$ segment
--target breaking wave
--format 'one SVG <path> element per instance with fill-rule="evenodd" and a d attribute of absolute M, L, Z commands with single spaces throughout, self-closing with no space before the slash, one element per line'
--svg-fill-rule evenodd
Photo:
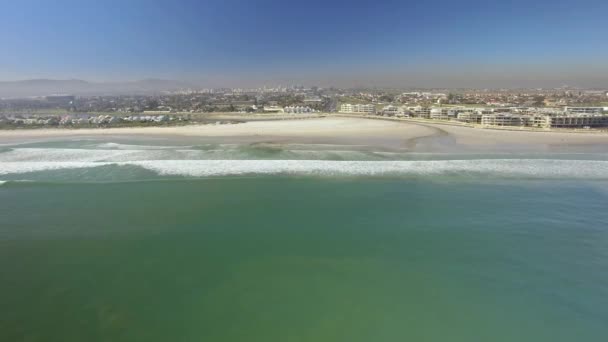
<path fill-rule="evenodd" d="M 32 161 L 4 162 L 0 164 L 0 175 L 7 175 L 56 170 L 90 168 L 112 165 L 120 167 L 127 166 L 136 166 L 163 176 L 209 177 L 216 176 L 281 174 L 286 175 L 371 176 L 410 175 L 414 176 L 437 175 L 475 176 L 484 175 L 503 177 L 549 178 L 602 179 L 608 179 L 608 161 L 533 159 L 472 159 L 466 160 L 388 161 L 284 160 L 139 160 L 119 162 L 61 161 Z"/>
<path fill-rule="evenodd" d="M 375 151 L 359 146 L 359 149 L 346 145 L 308 145 L 261 143 L 244 145 L 234 144 L 217 144 L 178 146 L 163 146 L 124 144 L 105 142 L 76 141 L 68 143 L 58 142 L 52 147 L 19 147 L 5 148 L 0 155 L 0 173 L 4 182 L 22 178 L 18 175 L 31 173 L 36 181 L 58 180 L 91 181 L 103 181 L 148 179 L 160 176 L 197 177 L 245 175 L 270 175 L 385 176 L 414 176 L 439 175 L 473 177 L 484 176 L 492 177 L 602 179 L 608 179 L 608 157 L 602 154 L 584 155 L 492 155 L 420 154 L 397 151 Z"/>
<path fill-rule="evenodd" d="M 192 148 L 192 146 L 177 146 L 155 145 L 145 145 L 125 144 L 110 142 L 105 143 L 101 143 L 92 145 L 90 146 L 97 149 L 122 150 L 156 150 L 185 149 Z"/>

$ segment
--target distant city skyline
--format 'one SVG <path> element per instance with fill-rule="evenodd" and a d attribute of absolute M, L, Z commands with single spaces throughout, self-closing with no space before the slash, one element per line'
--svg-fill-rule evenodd
<path fill-rule="evenodd" d="M 473 88 L 557 87 L 565 84 L 580 87 L 608 87 L 608 26 L 605 18 L 608 8 L 607 1 L 520 0 L 492 3 L 477 0 L 420 2 L 383 0 L 375 1 L 320 1 L 290 2 L 275 0 L 247 1 L 242 0 L 206 1 L 78 1 L 61 0 L 55 1 L 14 1 L 4 4 L 0 17 L 0 41 L 4 45 L 0 58 L 0 81 L 31 79 L 79 79 L 95 82 L 122 82 L 153 78 L 182 81 L 206 87 L 254 87 L 266 84 L 298 84 L 345 87 L 430 87 Z"/>

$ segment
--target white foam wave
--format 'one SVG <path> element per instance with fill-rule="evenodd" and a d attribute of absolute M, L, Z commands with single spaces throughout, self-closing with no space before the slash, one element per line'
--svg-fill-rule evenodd
<path fill-rule="evenodd" d="M 238 149 L 215 149 L 207 150 L 185 149 L 98 149 L 61 148 L 16 148 L 0 154 L 0 163 L 13 162 L 121 162 L 154 160 L 191 160 L 220 159 L 224 160 L 233 159 L 256 159 L 255 152 L 247 151 L 242 151 Z M 370 159 L 370 154 L 366 152 L 343 150 L 322 151 L 306 150 L 279 150 L 281 159 L 344 159 L 353 160 Z"/>
<path fill-rule="evenodd" d="M 100 166 L 107 165 L 113 163 L 93 162 L 65 162 L 67 161 L 59 162 L 33 162 L 28 161 L 24 162 L 4 162 L 0 164 L 0 175 L 15 174 L 20 174 L 32 172 L 48 171 L 68 169 L 90 168 Z"/>
<path fill-rule="evenodd" d="M 334 161 L 312 160 L 152 160 L 117 162 L 10 162 L 0 164 L 0 175 L 66 169 L 89 168 L 108 165 L 129 166 L 138 166 L 162 175 L 186 176 L 197 177 L 254 174 L 324 175 L 349 175 L 370 176 L 393 175 L 464 175 L 475 176 L 484 174 L 502 177 L 559 178 L 594 179 L 608 179 L 608 161 L 559 160 L 543 159 L 484 159 L 482 160 L 446 160 L 424 161 Z"/>
<path fill-rule="evenodd" d="M 608 178 L 608 162 L 602 161 L 529 160 L 506 160 L 453 160 L 431 161 L 332 161 L 310 160 L 227 160 L 205 161 L 143 161 L 131 163 L 156 172 L 162 175 L 206 176 L 225 175 L 260 174 L 310 174 L 333 175 L 363 175 L 367 176 L 399 174 L 425 175 L 444 174 L 487 174 L 510 175 L 532 177 L 565 177 Z"/>
<path fill-rule="evenodd" d="M 99 149 L 128 150 L 154 150 L 181 149 L 185 149 L 192 148 L 192 146 L 180 146 L 148 145 L 121 144 L 119 143 L 107 142 L 109 143 L 101 143 L 92 146 Z"/>
<path fill-rule="evenodd" d="M 0 163 L 13 162 L 124 162 L 142 160 L 157 160 L 182 158 L 187 159 L 202 158 L 202 152 L 194 150 L 127 150 L 129 149 L 113 150 L 79 149 L 59 148 L 50 149 L 45 148 L 19 148 L 0 154 Z"/>

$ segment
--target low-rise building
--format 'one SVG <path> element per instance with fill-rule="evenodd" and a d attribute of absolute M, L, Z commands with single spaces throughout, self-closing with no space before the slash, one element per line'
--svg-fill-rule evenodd
<path fill-rule="evenodd" d="M 506 114 L 490 114 L 482 115 L 481 124 L 485 126 L 517 126 L 521 127 L 528 126 L 531 117 L 527 115 L 513 114 L 510 113 Z"/>
<path fill-rule="evenodd" d="M 381 114 L 387 116 L 400 116 L 402 113 L 401 109 L 399 107 L 391 105 L 387 105 L 389 106 L 386 106 L 382 109 Z"/>
<path fill-rule="evenodd" d="M 448 109 L 446 108 L 431 108 L 429 116 L 430 119 L 437 120 L 449 120 L 448 113 Z"/>
<path fill-rule="evenodd" d="M 433 107 L 430 111 L 429 117 L 430 119 L 439 120 L 449 120 L 456 119 L 459 112 L 463 111 L 464 110 L 460 108 L 450 107 Z"/>
<path fill-rule="evenodd" d="M 431 108 L 429 107 L 416 106 L 414 107 L 408 107 L 409 112 L 410 112 L 413 117 L 425 118 L 429 118 L 431 113 Z"/>
<path fill-rule="evenodd" d="M 457 120 L 462 122 L 471 123 L 481 123 L 482 116 L 491 114 L 491 112 L 485 113 L 481 111 L 477 111 L 471 112 L 467 111 L 465 112 L 461 112 L 457 114 Z"/>
<path fill-rule="evenodd" d="M 482 115 L 481 124 L 485 126 L 517 126 L 521 127 L 525 126 L 539 128 L 589 128 L 608 127 L 608 115 L 596 114 L 543 114 L 541 113 L 532 115 L 510 114 L 498 114 L 494 114 Z"/>
<path fill-rule="evenodd" d="M 374 105 L 370 104 L 342 104 L 340 108 L 340 112 L 345 113 L 356 113 L 375 114 L 376 110 Z"/>
<path fill-rule="evenodd" d="M 608 115 L 595 114 L 579 114 L 577 115 L 569 115 L 547 116 L 548 120 L 547 127 L 554 128 L 583 128 L 608 127 Z"/>
<path fill-rule="evenodd" d="M 275 105 L 270 105 L 272 106 L 264 106 L 263 110 L 267 113 L 281 113 L 284 111 L 283 108 L 279 107 Z"/>
<path fill-rule="evenodd" d="M 353 111 L 353 106 L 354 105 L 345 103 L 341 105 L 339 112 L 344 113 L 352 113 Z"/>
<path fill-rule="evenodd" d="M 286 113 L 298 114 L 303 113 L 314 113 L 315 111 L 309 107 L 307 106 L 287 106 L 282 110 Z"/>

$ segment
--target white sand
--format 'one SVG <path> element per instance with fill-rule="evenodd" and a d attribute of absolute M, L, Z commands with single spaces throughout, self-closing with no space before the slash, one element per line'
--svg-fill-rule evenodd
<path fill-rule="evenodd" d="M 43 129 L 0 131 L 0 141 L 12 138 L 22 138 L 20 139 L 50 137 L 104 135 L 157 135 L 215 137 L 246 136 L 255 136 L 260 135 L 267 136 L 288 137 L 359 136 L 371 137 L 388 135 L 409 138 L 433 134 L 433 129 L 417 125 L 411 125 L 387 121 L 345 118 L 321 118 L 319 119 L 266 121 L 255 121 L 237 124 L 176 126 L 172 127 L 146 127 L 91 129 Z"/>
<path fill-rule="evenodd" d="M 288 139 L 311 143 L 334 141 L 344 143 L 359 143 L 416 149 L 422 143 L 417 139 L 428 137 L 423 142 L 427 144 L 436 138 L 444 144 L 451 144 L 464 147 L 484 147 L 488 148 L 510 146 L 527 146 L 532 148 L 542 146 L 583 146 L 587 145 L 606 146 L 608 151 L 608 134 L 586 133 L 552 132 L 508 131 L 462 127 L 446 125 L 422 124 L 411 122 L 341 117 L 314 118 L 316 119 L 269 121 L 257 121 L 228 125 L 196 125 L 169 127 L 149 127 L 94 129 L 48 129 L 0 131 L 0 145 L 67 137 L 90 136 L 144 136 L 219 137 L 226 139 L 242 137 L 251 137 L 259 139 Z"/>

